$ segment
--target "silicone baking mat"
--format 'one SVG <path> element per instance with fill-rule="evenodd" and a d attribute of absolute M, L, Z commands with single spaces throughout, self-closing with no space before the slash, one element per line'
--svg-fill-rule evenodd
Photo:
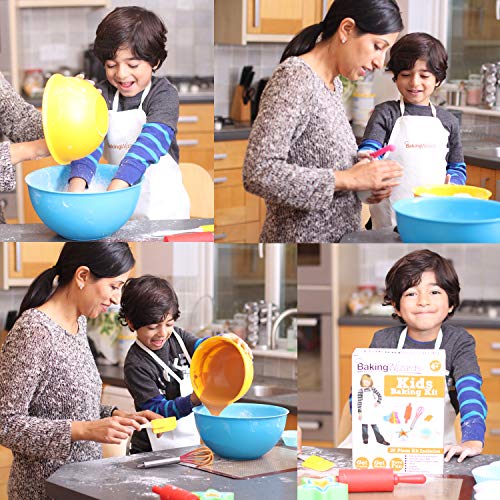
<path fill-rule="evenodd" d="M 296 449 L 290 449 L 282 447 L 275 447 L 261 458 L 255 460 L 239 461 L 226 459 L 216 455 L 213 465 L 207 466 L 197 467 L 197 469 L 235 479 L 246 479 L 276 474 L 283 472 L 291 472 L 297 470 L 297 454 Z"/>

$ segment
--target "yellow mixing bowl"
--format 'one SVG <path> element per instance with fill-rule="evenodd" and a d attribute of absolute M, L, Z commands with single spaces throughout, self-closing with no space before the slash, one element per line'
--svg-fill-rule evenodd
<path fill-rule="evenodd" d="M 195 393 L 212 415 L 218 415 L 225 407 L 241 398 L 249 389 L 253 380 L 253 361 L 244 349 L 228 337 L 216 336 L 205 340 L 196 350 L 193 356 L 190 368 L 190 375 L 193 388 Z"/>
<path fill-rule="evenodd" d="M 86 156 L 95 150 L 103 142 L 108 130 L 108 110 L 105 100 L 98 90 L 88 81 L 74 77 L 65 77 L 59 74 L 55 74 L 48 80 L 44 92 L 42 105 L 43 129 L 48 148 L 55 161 L 60 164 L 68 164 L 72 161 Z"/>
<path fill-rule="evenodd" d="M 493 195 L 489 190 L 482 188 L 473 186 L 449 184 L 444 184 L 442 185 L 426 185 L 413 188 L 413 192 L 416 197 L 433 196 L 446 196 L 469 197 L 484 199 L 488 199 Z"/>

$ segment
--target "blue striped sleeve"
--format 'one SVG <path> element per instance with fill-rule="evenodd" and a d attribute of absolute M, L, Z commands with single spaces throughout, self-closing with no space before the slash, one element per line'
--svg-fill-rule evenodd
<path fill-rule="evenodd" d="M 92 179 L 95 174 L 97 165 L 103 154 L 104 142 L 102 142 L 98 148 L 93 152 L 87 156 L 83 158 L 71 162 L 70 173 L 69 180 L 76 177 L 81 178 L 85 180 L 88 186 Z"/>
<path fill-rule="evenodd" d="M 158 395 L 144 403 L 140 406 L 141 410 L 149 410 L 166 417 L 171 417 L 173 416 L 179 419 L 190 414 L 192 410 L 192 404 L 190 398 L 190 396 L 178 397 L 173 400 L 167 400 L 163 395 Z"/>
<path fill-rule="evenodd" d="M 161 157 L 167 154 L 175 134 L 172 128 L 162 123 L 146 123 L 136 141 L 130 148 L 122 160 L 114 178 L 123 180 L 130 185 L 136 184 L 141 178 L 148 166 L 157 163 Z"/>
<path fill-rule="evenodd" d="M 376 151 L 382 148 L 382 144 L 379 142 L 375 140 L 371 139 L 366 139 L 361 142 L 361 143 L 358 148 L 358 152 L 363 151 Z"/>
<path fill-rule="evenodd" d="M 348 401 L 349 403 L 349 409 L 352 416 L 352 390 L 349 395 Z"/>
<path fill-rule="evenodd" d="M 451 175 L 450 184 L 465 185 L 467 177 L 466 172 L 466 164 L 463 162 L 449 162 L 447 165 L 447 174 Z"/>
<path fill-rule="evenodd" d="M 485 398 L 481 390 L 482 383 L 482 379 L 479 375 L 471 374 L 462 377 L 455 382 L 459 404 L 462 434 L 462 442 L 467 441 L 474 440 L 481 441 L 484 445 L 485 425 L 485 420 L 487 413 L 487 406 Z"/>
<path fill-rule="evenodd" d="M 196 350 L 202 342 L 206 340 L 211 337 L 203 337 L 205 338 L 201 338 L 197 340 L 196 341 L 194 345 L 194 350 Z"/>

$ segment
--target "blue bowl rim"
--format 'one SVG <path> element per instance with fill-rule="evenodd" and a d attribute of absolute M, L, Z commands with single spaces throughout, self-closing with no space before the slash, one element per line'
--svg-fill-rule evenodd
<path fill-rule="evenodd" d="M 399 200 L 393 204 L 394 211 L 399 215 L 418 221 L 423 221 L 437 223 L 441 223 L 458 225 L 469 224 L 480 224 L 500 222 L 500 217 L 485 219 L 476 219 L 462 220 L 457 218 L 453 220 L 433 218 L 426 216 L 418 217 L 401 211 L 401 208 L 405 208 L 410 205 L 418 203 L 436 203 L 435 200 L 448 200 L 453 199 L 452 203 L 456 202 L 465 203 L 472 203 L 476 204 L 480 203 L 496 204 L 500 203 L 494 200 L 484 200 L 476 198 L 471 199 L 465 198 L 459 198 L 455 199 L 450 197 L 423 197 L 419 198 L 411 198 Z M 438 201 L 437 203 L 445 203 L 442 201 Z"/>
<path fill-rule="evenodd" d="M 217 416 L 209 413 L 200 413 L 201 410 L 207 408 L 203 405 L 201 405 L 193 408 L 193 413 L 198 414 L 203 417 L 218 419 L 235 420 L 245 421 L 246 420 L 257 420 L 272 419 L 285 416 L 289 414 L 289 410 L 280 406 L 264 404 L 254 403 L 234 403 L 229 406 L 240 406 L 240 405 L 256 407 L 259 406 L 265 406 L 281 410 L 281 413 L 273 415 L 255 416 L 248 417 L 234 416 L 225 416 L 221 415 Z"/>
<path fill-rule="evenodd" d="M 38 172 L 43 170 L 54 169 L 58 169 L 69 168 L 69 165 L 54 165 L 35 170 L 29 173 L 25 177 L 25 181 L 29 188 L 31 188 L 41 192 L 52 194 L 62 194 L 72 196 L 78 195 L 80 196 L 84 195 L 85 197 L 98 195 L 102 195 L 108 193 L 108 191 L 80 192 L 57 191 L 46 189 L 30 184 L 30 180 L 29 178 Z M 141 186 L 143 180 L 142 176 L 141 179 L 134 185 L 123 188 L 115 191 L 119 192 L 123 192 L 121 191 L 136 189 Z M 103 166 L 105 167 L 110 165 L 104 164 L 98 164 L 102 167 Z M 110 191 L 110 193 L 114 191 Z"/>

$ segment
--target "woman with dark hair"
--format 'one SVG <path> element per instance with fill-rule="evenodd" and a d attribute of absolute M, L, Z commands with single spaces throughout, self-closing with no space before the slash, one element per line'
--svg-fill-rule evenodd
<path fill-rule="evenodd" d="M 359 147 L 358 158 L 368 157 L 369 153 L 388 144 L 395 145 L 395 151 L 387 153 L 386 158 L 399 162 L 405 169 L 401 184 L 393 190 L 390 197 L 375 205 L 370 206 L 373 228 L 394 227 L 396 223 L 395 214 L 391 204 L 401 199 L 413 197 L 412 188 L 427 184 L 442 184 L 446 182 L 462 185 L 466 183 L 466 170 L 460 137 L 460 128 L 458 120 L 450 111 L 433 105 L 429 98 L 446 78 L 448 56 L 441 42 L 429 34 L 416 32 L 403 36 L 392 48 L 387 68 L 394 74 L 393 78 L 400 93 L 400 99 L 384 102 L 375 107 L 365 131 L 363 140 Z"/>
<path fill-rule="evenodd" d="M 86 331 L 86 317 L 95 318 L 112 304 L 119 304 L 121 290 L 134 264 L 134 258 L 127 243 L 92 242 L 88 243 L 65 243 L 56 264 L 39 275 L 32 283 L 22 302 L 18 319 L 9 333 L 0 353 L 0 444 L 12 450 L 14 458 L 9 479 L 9 499 L 46 499 L 45 479 L 66 463 L 101 459 L 101 447 L 98 443 L 117 444 L 126 439 L 143 423 L 160 416 L 150 412 L 128 414 L 115 407 L 100 405 L 102 383 L 89 347 Z"/>
<path fill-rule="evenodd" d="M 361 204 L 355 191 L 372 190 L 372 202 L 377 202 L 389 196 L 402 173 L 401 167 L 393 161 L 380 161 L 374 165 L 365 160 L 356 163 L 356 141 L 343 107 L 340 75 L 355 81 L 374 69 L 382 68 L 386 51 L 395 41 L 403 26 L 399 8 L 394 0 L 335 0 L 323 21 L 305 29 L 295 37 L 285 49 L 280 66 L 276 69 L 263 94 L 259 112 L 251 133 L 244 166 L 243 181 L 247 190 L 265 199 L 267 210 L 266 218 L 260 239 L 265 242 L 337 242 L 347 233 L 360 229 Z"/>
<path fill-rule="evenodd" d="M 179 99 L 177 91 L 167 78 L 153 76 L 166 59 L 167 29 L 162 21 L 155 13 L 137 6 L 117 7 L 105 17 L 98 26 L 94 43 L 94 53 L 104 66 L 106 73 L 106 81 L 97 83 L 96 87 L 101 90 L 109 109 L 109 129 L 104 143 L 88 156 L 72 162 L 70 175 L 69 190 L 74 192 L 85 191 L 94 175 L 102 153 L 111 164 L 120 165 L 107 190 L 121 189 L 136 184 L 143 178 L 140 198 L 134 213 L 134 218 L 161 220 L 168 219 L 190 219 L 190 201 L 183 184 L 179 164 L 179 150 L 176 135 L 179 112 Z"/>

